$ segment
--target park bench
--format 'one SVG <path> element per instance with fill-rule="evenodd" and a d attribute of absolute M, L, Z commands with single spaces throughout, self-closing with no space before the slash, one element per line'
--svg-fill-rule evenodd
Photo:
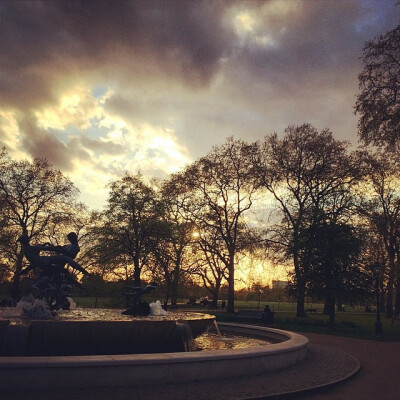
<path fill-rule="evenodd" d="M 307 313 L 316 313 L 317 312 L 316 308 L 309 308 L 304 311 Z"/>

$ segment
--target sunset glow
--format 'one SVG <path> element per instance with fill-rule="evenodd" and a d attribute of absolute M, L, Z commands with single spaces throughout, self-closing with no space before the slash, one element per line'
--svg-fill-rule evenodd
<path fill-rule="evenodd" d="M 228 1 L 211 1 L 202 2 L 127 1 L 70 3 L 66 1 L 3 1 L 0 6 L 2 39 L 0 87 L 0 144 L 16 159 L 45 157 L 71 179 L 81 191 L 81 200 L 91 208 L 102 209 L 107 199 L 106 185 L 126 172 L 140 172 L 150 177 L 164 178 L 205 154 L 230 136 L 253 142 L 274 131 L 281 133 L 287 125 L 308 122 L 320 129 L 329 127 L 338 139 L 348 139 L 357 144 L 357 119 L 353 110 L 364 42 L 396 25 L 400 12 L 394 0 L 371 1 L 355 0 L 320 0 Z"/>

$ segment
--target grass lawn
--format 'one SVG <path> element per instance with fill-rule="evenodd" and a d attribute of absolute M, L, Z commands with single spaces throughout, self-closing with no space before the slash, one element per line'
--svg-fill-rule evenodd
<path fill-rule="evenodd" d="M 310 332 L 374 340 L 395 341 L 400 341 L 400 320 L 396 319 L 393 324 L 391 319 L 381 316 L 381 321 L 383 325 L 383 338 L 376 338 L 375 333 L 375 327 L 376 315 L 372 313 L 366 313 L 362 314 L 346 312 L 336 314 L 335 323 L 335 329 L 331 330 L 328 326 L 328 316 L 321 313 L 313 314 L 309 314 L 307 318 L 297 318 L 294 312 L 283 311 L 279 312 L 275 311 L 274 328 L 299 332 Z M 217 321 L 226 322 L 236 322 L 262 324 L 256 320 L 237 319 L 239 318 L 219 311 L 215 313 L 217 317 Z"/>
<path fill-rule="evenodd" d="M 268 302 L 264 301 L 259 303 L 256 301 L 235 301 L 235 309 L 262 310 L 267 303 L 275 313 L 275 319 L 274 328 L 294 331 L 299 332 L 311 332 L 375 340 L 396 341 L 400 341 L 400 319 L 396 319 L 392 325 L 392 320 L 385 317 L 385 315 L 381 315 L 384 337 L 379 339 L 375 337 L 375 325 L 376 317 L 375 313 L 365 313 L 363 307 L 346 307 L 346 312 L 336 312 L 336 325 L 333 331 L 328 328 L 328 316 L 322 314 L 323 304 L 306 303 L 306 308 L 315 308 L 317 313 L 308 314 L 308 318 L 296 318 L 295 314 L 296 308 L 296 303 L 280 302 Z M 220 309 L 216 310 L 201 307 L 197 307 L 195 311 L 210 313 L 216 315 L 217 321 L 224 322 L 235 322 L 242 323 L 261 324 L 260 321 L 252 319 L 251 320 L 239 319 L 235 316 Z M 99 297 L 97 300 L 97 307 L 102 308 L 127 308 L 125 297 L 115 298 L 109 298 Z M 80 297 L 72 299 L 76 302 L 78 307 L 95 307 L 95 297 Z M 157 300 L 149 295 L 145 298 L 148 303 Z M 181 304 L 186 304 L 186 300 L 182 300 Z"/>
<path fill-rule="evenodd" d="M 310 332 L 375 340 L 396 341 L 400 341 L 400 318 L 393 321 L 381 313 L 381 321 L 383 325 L 383 338 L 376 338 L 375 331 L 376 313 L 366 313 L 363 306 L 345 306 L 345 312 L 337 312 L 335 318 L 336 324 L 334 330 L 330 330 L 328 326 L 328 316 L 323 314 L 323 304 L 315 303 L 306 303 L 305 308 L 309 308 L 316 309 L 317 312 L 308 314 L 307 318 L 296 318 L 296 303 L 282 302 L 273 302 L 263 301 L 259 303 L 255 301 L 235 301 L 235 308 L 241 310 L 262 310 L 267 303 L 275 313 L 275 317 L 274 328 L 299 332 Z M 238 320 L 237 317 L 230 315 L 218 310 L 216 313 L 217 321 L 226 322 L 261 323 L 256 320 Z"/>
<path fill-rule="evenodd" d="M 95 297 L 73 297 L 73 301 L 76 303 L 77 307 L 88 308 L 124 308 L 126 305 L 126 300 L 123 298 L 101 297 L 97 297 L 97 303 Z"/>
<path fill-rule="evenodd" d="M 392 320 L 382 316 L 381 321 L 383 325 L 383 338 L 376 338 L 375 333 L 375 324 L 376 318 L 375 314 L 371 314 L 337 313 L 335 320 L 335 329 L 331 331 L 328 327 L 328 316 L 321 314 L 315 314 L 311 315 L 306 318 L 296 318 L 294 314 L 291 316 L 284 315 L 283 313 L 276 313 L 275 323 L 274 327 L 282 329 L 307 332 L 326 333 L 335 335 L 377 340 L 396 341 L 400 341 L 400 320 L 395 320 L 392 325 Z"/>
<path fill-rule="evenodd" d="M 235 300 L 235 309 L 242 309 L 263 310 L 266 304 L 270 305 L 271 310 L 277 312 L 296 312 L 296 302 L 276 302 L 264 300 L 260 301 L 247 301 Z M 324 305 L 321 303 L 306 303 L 305 306 L 306 309 L 312 308 L 321 313 L 323 312 Z M 364 306 L 345 306 L 345 309 L 347 312 L 360 313 L 364 312 Z"/>

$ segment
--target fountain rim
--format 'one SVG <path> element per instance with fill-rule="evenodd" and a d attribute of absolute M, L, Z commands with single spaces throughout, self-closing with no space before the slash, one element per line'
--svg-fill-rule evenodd
<path fill-rule="evenodd" d="M 238 334 L 247 332 L 248 335 L 275 339 L 279 337 L 284 342 L 245 349 L 227 350 L 210 350 L 201 352 L 115 355 L 24 357 L 0 357 L 0 390 L 13 393 L 25 393 L 32 390 L 45 391 L 51 390 L 88 389 L 98 387 L 137 386 L 198 381 L 206 381 L 226 378 L 228 372 L 230 378 L 257 375 L 296 365 L 306 360 L 308 356 L 308 339 L 296 333 L 252 325 L 245 325 L 230 323 L 220 323 L 219 327 L 222 332 Z"/>
<path fill-rule="evenodd" d="M 38 356 L 0 357 L 0 369 L 7 368 L 37 368 L 102 366 L 160 364 L 194 362 L 194 361 L 203 362 L 222 359 L 229 360 L 241 358 L 248 358 L 270 356 L 279 354 L 299 351 L 307 346 L 309 341 L 305 336 L 292 332 L 259 326 L 231 323 L 217 323 L 222 331 L 247 335 L 252 332 L 258 336 L 277 339 L 283 341 L 273 344 L 268 344 L 251 348 L 224 350 L 208 350 L 197 352 L 188 352 L 141 354 L 105 355 L 61 356 Z"/>

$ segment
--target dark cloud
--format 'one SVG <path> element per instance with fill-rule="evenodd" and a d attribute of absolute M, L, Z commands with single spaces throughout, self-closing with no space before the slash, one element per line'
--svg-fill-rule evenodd
<path fill-rule="evenodd" d="M 13 106 L 34 104 L 40 99 L 51 99 L 55 76 L 59 74 L 67 74 L 78 69 L 82 73 L 124 62 L 127 70 L 155 68 L 160 73 L 196 84 L 202 84 L 208 82 L 218 66 L 218 62 L 228 47 L 228 36 L 220 22 L 224 3 L 219 1 L 154 1 L 150 0 L 136 1 L 56 1 L 6 1 L 0 3 L 0 13 L 1 17 L 0 32 L 1 41 L 0 64 L 2 72 L 0 84 L 0 99 L 4 106 L 9 103 Z"/>
<path fill-rule="evenodd" d="M 53 133 L 38 127 L 37 121 L 35 117 L 28 114 L 18 119 L 19 130 L 22 136 L 20 146 L 20 150 L 28 153 L 34 158 L 45 158 L 55 167 L 65 172 L 73 171 L 73 159 L 77 158 L 83 161 L 92 159 L 89 154 L 80 144 L 81 139 L 73 138 L 65 143 Z"/>
<path fill-rule="evenodd" d="M 25 117 L 19 121 L 19 128 L 23 136 L 21 146 L 21 150 L 28 152 L 32 157 L 45 158 L 56 167 L 66 171 L 71 170 L 72 166 L 71 161 L 71 155 L 66 145 L 61 142 L 52 134 L 42 129 L 38 128 L 34 117 L 29 118 Z"/>
<path fill-rule="evenodd" d="M 357 0 L 336 0 L 302 1 L 299 7 L 293 9 L 285 17 L 272 19 L 267 15 L 259 17 L 265 19 L 259 34 L 265 33 L 270 36 L 274 43 L 269 46 L 261 46 L 253 41 L 247 41 L 241 49 L 236 52 L 237 62 L 242 68 L 247 69 L 250 78 L 269 82 L 275 86 L 284 89 L 290 86 L 295 87 L 299 80 L 303 86 L 304 80 L 324 77 L 327 85 L 348 84 L 348 75 L 361 67 L 359 58 L 362 54 L 362 49 L 366 41 L 371 39 L 376 35 L 394 27 L 400 14 L 400 9 L 395 7 L 393 1 L 368 2 Z M 379 21 L 374 18 L 374 14 L 380 12 L 380 17 Z M 251 3 L 255 8 L 257 3 Z"/>
<path fill-rule="evenodd" d="M 23 139 L 22 148 L 34 156 L 46 156 L 55 166 L 71 171 L 73 157 L 91 161 L 90 151 L 115 155 L 124 154 L 120 146 L 92 139 L 82 134 L 67 140 L 39 127 L 34 112 L 47 105 L 56 106 L 60 104 L 60 95 L 82 80 L 92 89 L 101 86 L 114 92 L 104 105 L 105 111 L 135 126 L 144 123 L 160 128 L 172 128 L 180 144 L 187 148 L 194 159 L 232 134 L 253 141 L 274 130 L 281 132 L 288 124 L 310 122 L 319 128 L 330 127 L 335 134 L 356 136 L 352 107 L 357 89 L 357 74 L 361 69 L 360 58 L 365 41 L 394 27 L 398 22 L 400 7 L 395 7 L 396 0 L 365 1 L 359 0 L 248 1 L 224 0 L 122 0 L 62 0 L 27 1 L 0 0 L 0 110 L 16 109 Z M 249 12 L 256 22 L 248 32 L 235 30 L 233 20 L 241 12 Z"/>
<path fill-rule="evenodd" d="M 148 80 L 155 76 L 189 86 L 205 85 L 221 68 L 221 59 L 227 60 L 224 70 L 233 82 L 255 80 L 272 83 L 284 97 L 287 88 L 317 75 L 327 84 L 347 84 L 347 77 L 359 68 L 359 58 L 364 42 L 394 24 L 398 17 L 392 0 L 373 2 L 354 0 L 285 2 L 299 5 L 291 11 L 282 15 L 263 12 L 266 5 L 274 5 L 274 1 L 164 0 L 127 0 L 21 1 L 3 0 L 0 4 L 0 35 L 1 39 L 0 64 L 0 105 L 16 108 L 29 108 L 43 102 L 53 103 L 57 97 L 57 89 L 71 75 L 104 74 L 111 81 L 127 82 Z M 227 11 L 234 9 L 238 11 L 249 10 L 259 19 L 255 34 L 270 36 L 275 43 L 264 47 L 250 38 L 240 40 L 226 20 Z"/>
<path fill-rule="evenodd" d="M 271 1 L 167 0 L 83 0 L 21 1 L 3 0 L 0 4 L 0 33 L 1 41 L 0 64 L 1 69 L 0 94 L 3 104 L 15 100 L 14 104 L 28 104 L 31 97 L 36 101 L 41 97 L 51 100 L 54 82 L 59 75 L 79 72 L 83 74 L 95 70 L 109 70 L 116 65 L 127 74 L 156 72 L 172 79 L 183 79 L 186 84 L 206 84 L 219 68 L 221 59 L 226 56 L 235 71 L 247 69 L 250 77 L 269 80 L 275 83 L 321 71 L 326 73 L 343 69 L 354 64 L 355 55 L 359 56 L 364 42 L 396 22 L 398 17 L 392 0 L 381 1 L 376 3 L 359 0 L 318 1 L 286 2 L 300 5 L 288 13 L 277 16 L 262 12 L 264 6 L 275 2 Z M 238 38 L 223 18 L 229 9 L 252 10 L 257 18 L 263 20 L 258 25 L 256 33 L 270 35 L 277 46 L 261 46 L 250 40 L 238 46 Z M 374 15 L 379 11 L 380 19 Z"/>

